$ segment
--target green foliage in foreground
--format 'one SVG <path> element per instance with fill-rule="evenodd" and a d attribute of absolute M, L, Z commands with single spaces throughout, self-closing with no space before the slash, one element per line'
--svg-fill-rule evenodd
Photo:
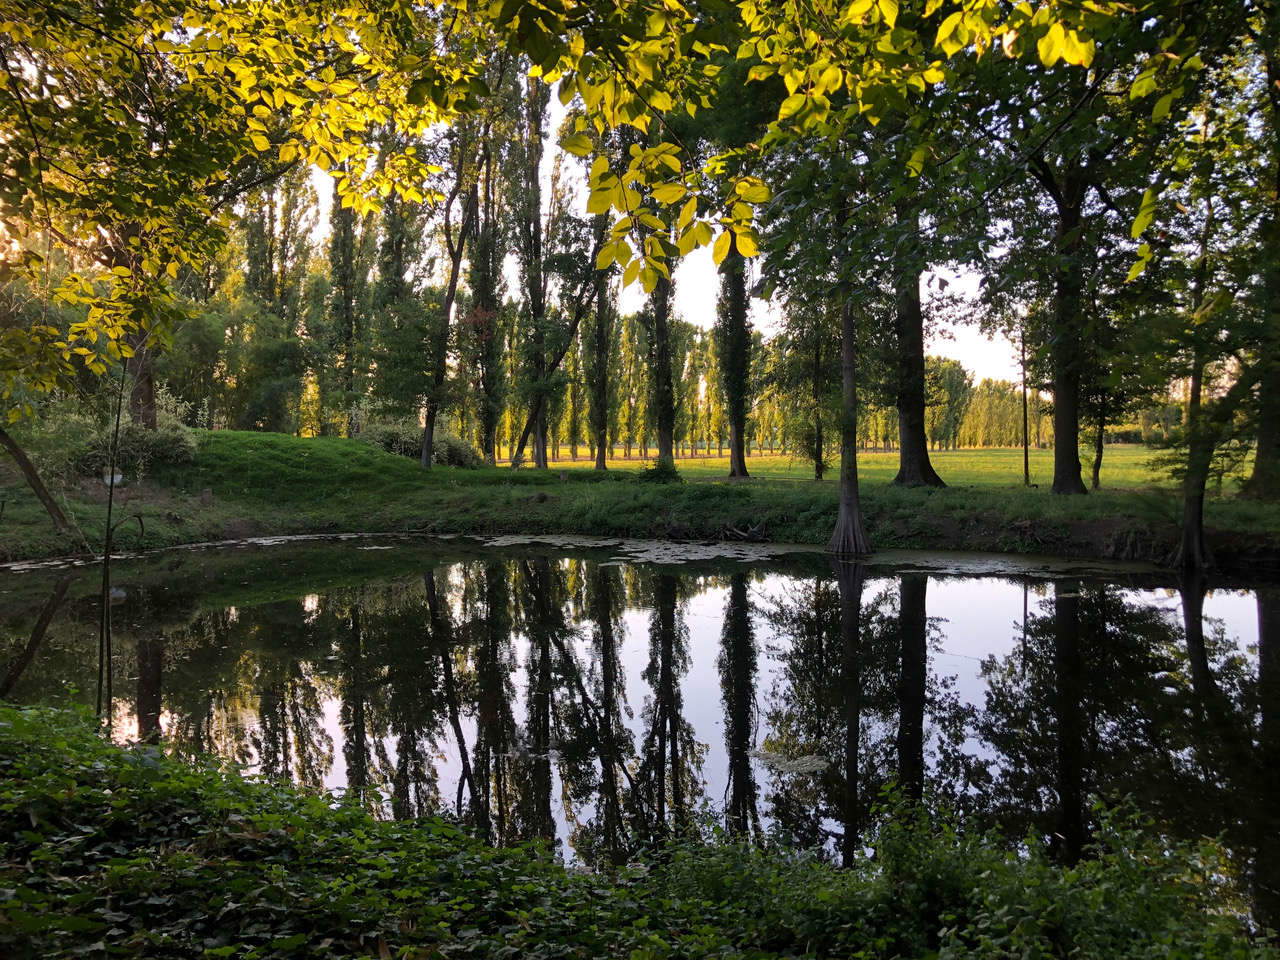
<path fill-rule="evenodd" d="M 248 779 L 206 761 L 187 764 L 150 747 L 118 748 L 103 741 L 86 718 L 63 711 L 0 705 L 0 954 L 9 957 L 562 957 L 567 958 L 970 957 L 1245 958 L 1277 955 L 1247 940 L 1213 848 L 1170 848 L 1134 823 L 1109 822 L 1090 859 L 1073 870 L 1055 866 L 1037 848 L 1014 856 L 992 837 L 967 836 L 908 815 L 868 838 L 876 854 L 843 871 L 811 856 L 755 852 L 737 846 L 684 844 L 611 877 L 567 870 L 535 847 L 494 851 L 443 821 L 379 822 L 354 805 Z"/>

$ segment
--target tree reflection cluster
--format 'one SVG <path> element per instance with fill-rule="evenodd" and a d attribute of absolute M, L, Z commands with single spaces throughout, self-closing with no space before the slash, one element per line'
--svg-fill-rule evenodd
<path fill-rule="evenodd" d="M 1041 838 L 1064 863 L 1089 856 L 1092 798 L 1129 799 L 1174 836 L 1223 836 L 1265 922 L 1280 921 L 1280 589 L 1256 590 L 1260 642 L 1246 651 L 1203 615 L 1204 584 L 1182 584 L 1179 620 L 1147 594 L 1092 580 L 1020 581 L 1028 611 L 980 664 L 983 702 L 966 701 L 944 669 L 948 623 L 929 606 L 930 577 L 918 572 L 890 576 L 838 561 L 816 576 L 766 578 L 749 570 L 693 575 L 668 568 L 535 555 L 440 563 L 415 574 L 239 607 L 200 609 L 164 592 L 133 591 L 120 614 L 124 697 L 116 715 L 124 735 L 164 743 L 177 752 L 215 752 L 268 777 L 352 792 L 377 815 L 402 819 L 438 815 L 454 818 L 497 846 L 538 839 L 589 866 L 622 864 L 650 845 L 718 830 L 743 843 L 800 845 L 832 859 L 848 858 L 869 842 L 886 795 L 925 814 L 946 807 L 966 826 Z M 64 601 L 62 580 L 20 636 L 7 621 L 0 673 L 9 697 L 52 699 L 70 682 L 86 691 L 83 639 L 93 611 Z M 690 604 L 722 597 L 716 631 L 690 633 Z M 694 726 L 710 702 L 719 702 L 717 729 Z M 713 672 L 690 669 L 715 644 Z"/>

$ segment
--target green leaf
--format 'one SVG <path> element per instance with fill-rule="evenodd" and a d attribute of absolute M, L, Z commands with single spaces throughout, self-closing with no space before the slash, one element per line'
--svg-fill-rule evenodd
<path fill-rule="evenodd" d="M 1145 191 L 1136 217 L 1131 227 L 1131 237 L 1136 240 L 1147 228 L 1153 220 L 1156 212 L 1159 193 L 1158 188 L 1150 187 Z"/>
<path fill-rule="evenodd" d="M 584 132 L 577 132 L 562 139 L 559 144 L 565 151 L 576 156 L 586 156 L 592 152 L 594 145 L 590 137 Z"/>
<path fill-rule="evenodd" d="M 786 119 L 796 114 L 804 107 L 806 100 L 805 94 L 800 93 L 790 95 L 783 101 L 779 108 L 778 119 Z"/>

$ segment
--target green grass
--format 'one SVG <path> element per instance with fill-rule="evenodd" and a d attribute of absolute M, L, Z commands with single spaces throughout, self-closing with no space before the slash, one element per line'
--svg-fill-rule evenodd
<path fill-rule="evenodd" d="M 1023 476 L 1022 449 L 996 448 L 931 452 L 932 463 L 948 484 L 994 486 L 1021 485 Z M 1124 489 L 1166 485 L 1170 482 L 1155 470 L 1151 463 L 1153 451 L 1138 445 L 1115 445 L 1106 448 L 1101 479 L 1105 488 Z M 813 473 L 811 461 L 786 454 L 763 453 L 748 458 L 748 469 L 752 477 L 805 480 L 812 480 Z M 873 451 L 858 453 L 860 479 L 869 484 L 890 483 L 898 471 L 898 453 Z M 678 459 L 679 469 L 688 480 L 727 477 L 729 462 L 727 456 L 698 457 Z M 1053 450 L 1030 450 L 1031 482 L 1046 485 L 1051 482 L 1053 469 Z M 594 464 L 583 455 L 576 461 L 563 460 L 551 464 L 554 469 L 590 469 Z M 608 462 L 611 469 L 637 470 L 640 464 L 637 459 L 627 460 L 618 455 Z M 838 460 L 829 466 L 828 473 L 832 477 L 838 468 Z"/>
<path fill-rule="evenodd" d="M 726 843 L 693 824 L 686 839 L 639 856 L 643 865 L 594 873 L 567 870 L 536 845 L 494 850 L 444 820 L 376 821 L 356 801 L 338 802 L 285 785 L 249 780 L 205 757 L 183 762 L 152 746 L 113 746 L 82 715 L 46 708 L 18 708 L 0 703 L 0 955 L 18 960 L 52 957 L 219 958 L 558 958 L 562 960 L 771 960 L 775 958 L 984 958 L 1072 956 L 1127 960 L 1245 958 L 1275 960 L 1275 949 L 1251 940 L 1242 918 L 1248 909 L 1217 846 L 1168 844 L 1153 826 L 1131 817 L 1102 816 L 1088 857 L 1077 867 L 1058 866 L 1035 841 L 1015 855 L 998 836 L 960 830 L 943 817 L 929 818 L 905 805 L 884 807 L 863 840 L 875 855 L 859 854 L 841 870 L 819 858 Z"/>
<path fill-rule="evenodd" d="M 550 471 L 438 468 L 426 473 L 411 459 L 393 456 L 358 441 L 329 438 L 302 439 L 276 434 L 219 431 L 200 434 L 197 463 L 179 472 L 159 472 L 142 485 L 120 491 L 118 545 L 130 549 L 261 535 L 356 532 L 585 534 L 678 539 L 734 539 L 744 535 L 779 542 L 824 544 L 837 513 L 834 472 L 822 483 L 799 479 L 805 466 L 782 457 L 751 458 L 752 480 L 715 482 L 724 462 L 682 461 L 683 484 L 642 482 L 636 464 L 602 473 L 558 464 Z M 1015 551 L 1103 559 L 1167 560 L 1176 545 L 1180 506 L 1176 494 L 1146 472 L 1147 450 L 1119 447 L 1109 450 L 1102 491 L 1083 497 L 1056 497 L 1046 487 L 1022 487 L 1019 450 L 958 451 L 938 454 L 935 463 L 950 485 L 945 489 L 902 489 L 889 484 L 897 460 L 891 453 L 862 456 L 864 504 L 870 536 L 877 547 Z M 82 536 L 56 537 L 38 504 L 14 474 L 0 474 L 0 497 L 8 501 L 0 526 L 0 555 L 12 560 L 51 556 L 101 546 L 105 512 L 101 485 L 83 484 L 60 491 Z M 1211 541 L 1222 557 L 1249 569 L 1277 559 L 1280 507 L 1222 497 L 1208 505 Z M 1047 471 L 1047 452 L 1037 452 L 1040 476 Z"/>

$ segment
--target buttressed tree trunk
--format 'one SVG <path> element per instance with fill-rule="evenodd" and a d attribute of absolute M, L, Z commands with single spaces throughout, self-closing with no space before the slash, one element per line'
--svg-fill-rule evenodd
<path fill-rule="evenodd" d="M 899 429 L 899 470 L 893 482 L 905 486 L 946 486 L 933 467 L 929 456 L 926 426 L 925 366 L 923 320 L 920 292 L 921 270 L 917 264 L 911 263 L 895 273 L 896 296 L 895 327 L 897 354 L 897 382 L 896 401 Z M 919 214 L 913 213 L 906 216 L 915 236 L 919 234 Z"/>
<path fill-rule="evenodd" d="M 841 458 L 839 508 L 836 525 L 828 547 L 829 552 L 843 557 L 862 556 L 871 552 L 861 513 L 857 467 L 857 325 L 852 302 L 846 299 L 841 316 L 841 362 L 843 391 L 841 418 Z"/>

